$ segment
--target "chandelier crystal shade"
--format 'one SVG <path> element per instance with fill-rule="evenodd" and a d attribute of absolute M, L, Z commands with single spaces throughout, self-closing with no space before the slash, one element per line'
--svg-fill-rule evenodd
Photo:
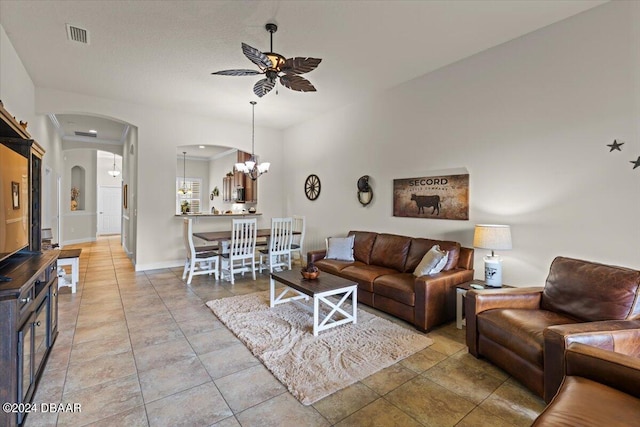
<path fill-rule="evenodd" d="M 107 173 L 111 176 L 115 178 L 115 177 L 119 176 L 120 172 L 116 167 L 116 155 L 114 152 L 114 158 L 113 169 L 108 171 Z"/>
<path fill-rule="evenodd" d="M 249 102 L 252 106 L 252 150 L 250 159 L 242 163 L 236 163 L 235 166 L 236 171 L 246 174 L 250 179 L 255 181 L 259 176 L 269 171 L 270 166 L 269 162 L 258 163 L 256 157 L 254 153 L 255 137 L 255 108 L 256 102 L 254 101 Z"/>

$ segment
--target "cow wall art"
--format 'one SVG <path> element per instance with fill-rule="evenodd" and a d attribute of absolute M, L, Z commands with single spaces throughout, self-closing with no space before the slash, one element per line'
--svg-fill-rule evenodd
<path fill-rule="evenodd" d="M 459 174 L 401 179 L 394 179 L 394 185 L 393 216 L 458 220 L 469 220 L 469 174 Z"/>

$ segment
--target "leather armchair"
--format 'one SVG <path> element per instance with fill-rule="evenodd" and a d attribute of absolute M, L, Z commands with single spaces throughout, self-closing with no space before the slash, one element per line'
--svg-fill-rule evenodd
<path fill-rule="evenodd" d="M 617 348 L 613 351 L 578 343 L 571 344 L 565 352 L 566 375 L 559 390 L 550 403 L 534 422 L 532 426 L 591 426 L 595 427 L 606 426 L 626 426 L 637 425 L 640 418 L 640 329 L 623 332 L 621 340 L 613 337 L 612 341 Z"/>
<path fill-rule="evenodd" d="M 476 357 L 485 357 L 504 370 L 548 402 L 555 394 L 564 376 L 564 351 L 573 342 L 581 342 L 604 347 L 610 339 L 611 331 L 639 328 L 640 324 L 632 320 L 640 319 L 640 271 L 568 258 L 558 257 L 552 263 L 544 288 L 516 288 L 476 291 L 468 291 L 465 305 L 467 320 L 466 340 L 470 353 Z"/>

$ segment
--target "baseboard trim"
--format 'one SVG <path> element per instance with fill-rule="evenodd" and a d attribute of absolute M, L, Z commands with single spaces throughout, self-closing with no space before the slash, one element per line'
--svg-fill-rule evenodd
<path fill-rule="evenodd" d="M 177 260 L 158 262 L 154 263 L 142 264 L 135 264 L 135 272 L 142 271 L 154 270 L 163 269 L 167 269 L 179 267 L 184 267 L 185 260 L 183 259 L 181 260 Z"/>

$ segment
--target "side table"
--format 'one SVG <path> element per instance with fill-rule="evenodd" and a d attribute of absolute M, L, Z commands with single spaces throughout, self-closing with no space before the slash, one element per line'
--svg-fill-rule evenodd
<path fill-rule="evenodd" d="M 483 280 L 473 280 L 456 286 L 456 326 L 458 329 L 462 329 L 462 326 L 466 325 L 466 323 L 463 312 L 464 308 L 464 298 L 467 292 L 472 289 L 471 284 L 483 286 L 485 290 L 486 289 L 502 289 L 498 287 L 493 287 L 487 286 Z M 503 284 L 501 288 L 513 288 L 513 286 Z"/>
<path fill-rule="evenodd" d="M 72 293 L 76 293 L 77 284 L 79 280 L 79 259 L 82 249 L 78 248 L 79 249 L 61 249 L 57 261 L 58 273 L 58 288 L 66 286 L 70 286 L 72 289 Z M 71 266 L 71 274 L 67 275 L 64 269 L 64 266 Z"/>

